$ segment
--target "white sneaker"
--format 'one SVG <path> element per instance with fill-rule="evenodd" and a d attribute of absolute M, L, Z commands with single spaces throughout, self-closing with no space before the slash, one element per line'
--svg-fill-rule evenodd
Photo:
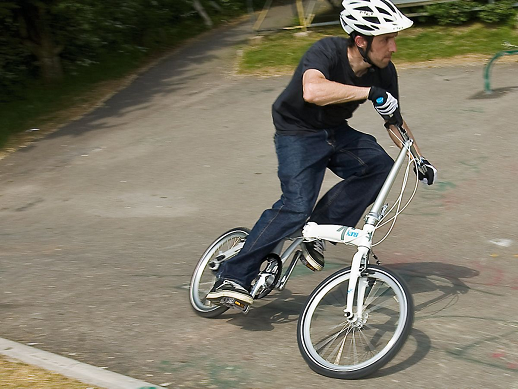
<path fill-rule="evenodd" d="M 242 306 L 247 305 L 251 305 L 253 302 L 253 298 L 248 291 L 243 287 L 237 283 L 233 281 L 224 279 L 220 279 L 216 281 L 216 282 L 210 292 L 207 294 L 206 299 L 211 301 L 217 304 L 221 304 L 228 305 L 229 301 L 232 301 L 232 305 L 235 305 L 241 308 Z"/>
<path fill-rule="evenodd" d="M 321 271 L 323 268 L 325 263 L 324 260 L 324 252 L 326 248 L 325 241 L 320 239 L 309 242 L 305 242 L 302 246 L 303 259 L 303 263 L 310 269 L 314 271 Z"/>

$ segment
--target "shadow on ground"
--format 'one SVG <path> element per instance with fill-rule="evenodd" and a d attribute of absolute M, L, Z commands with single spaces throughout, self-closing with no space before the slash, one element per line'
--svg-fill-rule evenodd
<path fill-rule="evenodd" d="M 413 296 L 425 295 L 415 307 L 416 314 L 422 311 L 426 311 L 426 315 L 435 315 L 455 304 L 458 300 L 459 296 L 468 293 L 470 289 L 462 280 L 479 276 L 479 271 L 467 267 L 438 262 L 426 262 L 424 263 L 415 263 L 393 264 L 385 266 L 395 271 L 403 277 L 409 286 Z M 300 313 L 309 295 L 294 293 L 288 289 L 279 293 L 274 292 L 265 298 L 266 303 L 251 310 L 247 316 L 231 311 L 221 317 L 227 320 L 229 324 L 236 325 L 247 331 L 271 331 L 278 325 L 283 325 L 297 321 Z M 411 355 L 394 365 L 381 369 L 372 377 L 381 377 L 391 375 L 406 369 L 424 359 L 431 349 L 431 339 L 427 334 L 414 328 L 410 336 L 414 350 Z"/>

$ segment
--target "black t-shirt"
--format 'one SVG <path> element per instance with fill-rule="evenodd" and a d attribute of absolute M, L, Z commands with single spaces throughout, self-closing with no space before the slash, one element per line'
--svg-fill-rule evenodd
<path fill-rule="evenodd" d="M 274 103 L 272 109 L 273 122 L 278 133 L 293 135 L 308 132 L 314 132 L 324 129 L 334 128 L 343 125 L 347 119 L 351 118 L 353 113 L 365 100 L 321 106 L 303 101 L 303 91 L 302 76 L 307 69 L 317 69 L 329 80 L 344 84 L 367 87 L 376 86 L 383 88 L 393 95 L 397 99 L 399 99 L 397 72 L 392 62 L 386 67 L 382 69 L 371 67 L 368 72 L 361 77 L 356 77 L 350 66 L 347 54 L 348 39 L 339 37 L 329 37 L 316 42 L 303 56 L 290 82 Z"/>

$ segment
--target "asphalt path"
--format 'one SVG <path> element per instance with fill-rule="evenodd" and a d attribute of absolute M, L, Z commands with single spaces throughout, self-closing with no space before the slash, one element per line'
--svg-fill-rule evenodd
<path fill-rule="evenodd" d="M 251 34 L 248 23 L 209 34 L 172 54 L 91 113 L 0 161 L 0 336 L 145 381 L 170 387 L 265 388 L 338 388 L 347 385 L 394 388 L 518 388 L 518 264 L 516 173 L 518 62 L 498 63 L 493 70 L 492 82 L 495 94 L 483 95 L 482 64 L 400 69 L 402 111 L 426 157 L 439 169 L 439 182 L 431 187 L 421 187 L 407 211 L 401 215 L 392 234 L 375 251 L 383 263 L 406 277 L 416 302 L 416 318 L 410 339 L 395 360 L 366 381 L 349 383 L 318 376 L 307 367 L 298 351 L 295 330 L 299 312 L 310 291 L 324 278 L 347 264 L 353 252 L 349 247 L 331 247 L 327 253 L 325 271 L 315 274 L 301 266 L 284 290 L 256 303 L 248 315 L 230 312 L 213 321 L 195 316 L 189 305 L 187 287 L 197 259 L 212 240 L 233 226 L 250 226 L 279 196 L 270 107 L 290 78 L 286 76 L 265 78 L 236 76 L 234 70 L 239 47 Z M 397 154 L 370 104 L 362 105 L 350 125 L 373 134 L 392 156 Z M 331 175 L 325 182 L 326 189 L 336 181 Z"/>

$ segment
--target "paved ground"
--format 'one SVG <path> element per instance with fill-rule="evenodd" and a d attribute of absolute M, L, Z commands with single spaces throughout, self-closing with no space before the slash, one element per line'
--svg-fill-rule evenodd
<path fill-rule="evenodd" d="M 269 106 L 288 81 L 288 77 L 257 78 L 232 75 L 237 46 L 249 35 L 248 24 L 193 43 L 138 78 L 134 83 L 91 114 L 0 162 L 0 318 L 0 336 L 143 380 L 172 387 L 306 388 L 317 387 L 338 388 L 348 384 L 320 376 L 309 371 L 298 352 L 295 331 L 298 313 L 312 287 L 348 261 L 352 253 L 351 248 L 331 248 L 324 271 L 316 275 L 301 267 L 285 291 L 259 302 L 247 316 L 229 313 L 216 320 L 199 319 L 189 308 L 187 285 L 198 257 L 214 238 L 235 225 L 251 226 L 264 208 L 279 197 Z M 416 320 L 410 340 L 393 363 L 360 384 L 367 387 L 406 388 L 518 388 L 518 268 L 516 173 L 518 63 L 496 64 L 492 84 L 498 91 L 489 98 L 483 95 L 482 65 L 401 70 L 400 81 L 404 116 L 413 129 L 426 156 L 440 169 L 440 181 L 431 188 L 422 188 L 388 240 L 376 252 L 384 264 L 401 272 L 410 284 L 416 303 Z M 351 125 L 371 131 L 394 154 L 377 114 L 365 103 Z"/>

